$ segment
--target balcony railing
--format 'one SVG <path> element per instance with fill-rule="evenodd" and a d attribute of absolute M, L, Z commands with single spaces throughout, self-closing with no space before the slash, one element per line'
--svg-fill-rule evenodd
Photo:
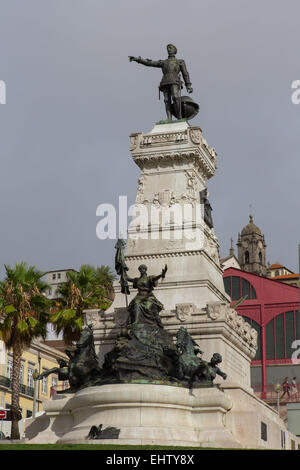
<path fill-rule="evenodd" d="M 26 386 L 27 385 L 21 384 L 20 385 L 20 393 L 28 396 L 33 397 L 34 395 L 34 388 Z M 10 378 L 0 375 L 0 385 L 2 385 L 10 389 L 11 389 L 12 385 L 12 382 Z"/>
<path fill-rule="evenodd" d="M 252 387 L 255 394 L 258 397 L 268 401 L 277 401 L 277 394 L 272 383 L 266 386 L 266 390 L 265 397 L 260 386 L 254 386 Z M 287 402 L 300 402 L 300 384 L 297 384 L 297 394 L 293 394 L 291 388 L 289 392 L 289 397 L 286 393 L 282 399 L 281 396 L 283 395 L 283 391 L 281 390 L 279 394 L 280 400 L 280 401 L 284 403 Z"/>

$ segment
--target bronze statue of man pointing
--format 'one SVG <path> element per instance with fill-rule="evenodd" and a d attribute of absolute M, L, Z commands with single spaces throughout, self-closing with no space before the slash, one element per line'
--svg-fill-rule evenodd
<path fill-rule="evenodd" d="M 189 75 L 184 60 L 176 58 L 177 48 L 172 44 L 167 44 L 168 59 L 155 61 L 150 59 L 144 59 L 140 57 L 129 56 L 129 60 L 142 64 L 146 66 L 161 68 L 163 73 L 163 76 L 158 89 L 163 93 L 165 106 L 168 120 L 172 120 L 172 114 L 179 119 L 184 118 L 190 118 L 197 114 L 199 106 L 187 97 L 185 101 L 181 96 L 181 90 L 182 86 L 181 75 L 182 75 L 188 93 L 192 93 L 193 91 Z M 183 107 L 186 101 L 192 108 L 192 112 L 187 112 L 187 108 L 184 113 Z"/>

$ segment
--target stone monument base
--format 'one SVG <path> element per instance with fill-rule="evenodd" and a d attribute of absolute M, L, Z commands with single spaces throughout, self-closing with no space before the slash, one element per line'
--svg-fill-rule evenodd
<path fill-rule="evenodd" d="M 69 396 L 63 395 L 44 403 L 44 408 L 46 415 L 39 420 L 40 430 L 34 428 L 37 421 L 27 428 L 26 436 L 30 439 L 29 443 L 87 443 L 108 444 L 186 446 L 237 447 L 232 435 L 223 425 L 223 418 L 232 405 L 230 398 L 223 392 L 216 387 L 197 389 L 191 391 L 185 388 L 165 385 L 139 384 L 119 384 L 90 387 Z M 101 423 L 104 428 L 113 427 L 120 430 L 119 439 L 105 439 L 89 440 L 87 437 L 92 426 L 99 426 Z M 38 432 L 37 436 L 33 437 L 34 432 Z"/>
<path fill-rule="evenodd" d="M 254 396 L 239 388 L 227 390 L 223 390 L 216 387 L 190 389 L 174 386 L 137 383 L 138 384 L 118 384 L 89 387 L 71 395 L 58 395 L 53 399 L 44 403 L 45 415 L 34 420 L 26 429 L 27 443 L 53 443 L 137 445 L 183 446 L 222 448 L 262 448 L 281 449 L 281 433 L 286 432 L 286 442 L 289 449 L 289 435 L 277 413 Z M 120 431 L 118 439 L 112 438 L 92 440 L 87 438 L 92 426 L 101 425 L 103 430 L 111 426 Z M 262 421 L 266 429 L 266 434 L 262 435 Z"/>

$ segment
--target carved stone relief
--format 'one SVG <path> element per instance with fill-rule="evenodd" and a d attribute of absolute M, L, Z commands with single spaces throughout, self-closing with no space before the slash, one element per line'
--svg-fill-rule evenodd
<path fill-rule="evenodd" d="M 166 133 L 152 134 L 144 135 L 142 140 L 141 143 L 141 147 L 143 147 L 153 145 L 166 144 L 170 143 L 172 144 L 176 143 L 180 143 L 183 141 L 187 141 L 187 131 L 185 131 L 181 132 L 171 133 L 172 132 Z"/>
<path fill-rule="evenodd" d="M 99 327 L 102 323 L 102 314 L 105 313 L 101 310 L 96 310 L 98 311 L 92 310 L 88 310 L 84 313 L 85 319 L 85 324 L 87 325 L 92 324 L 93 328 L 95 328 Z"/>
<path fill-rule="evenodd" d="M 211 257 L 216 264 L 220 264 L 219 254 L 218 245 L 216 241 L 211 237 L 205 236 L 204 239 L 204 249 L 207 254 Z"/>
<path fill-rule="evenodd" d="M 179 304 L 176 304 L 175 309 L 176 307 L 176 317 L 179 321 L 183 322 L 188 321 L 191 317 L 192 313 L 194 313 L 196 309 L 195 305 L 191 303 L 183 303 Z"/>
<path fill-rule="evenodd" d="M 138 143 L 139 137 L 138 139 L 139 134 L 137 133 L 135 134 L 131 134 L 130 137 L 130 151 L 134 151 L 138 147 Z"/>
<path fill-rule="evenodd" d="M 191 128 L 190 131 L 190 137 L 192 142 L 196 144 L 200 144 L 201 142 L 201 132 L 200 128 Z"/>
<path fill-rule="evenodd" d="M 139 204 L 143 203 L 144 196 L 144 192 L 145 180 L 146 179 L 144 175 L 141 175 L 139 179 L 138 180 L 138 186 L 136 199 L 136 203 Z"/>
<path fill-rule="evenodd" d="M 224 303 L 220 302 L 209 302 L 206 307 L 206 311 L 209 318 L 214 321 L 219 320 L 219 321 L 223 320 L 245 341 L 253 348 L 256 349 L 257 347 L 257 331 L 249 325 L 237 311 Z"/>
<path fill-rule="evenodd" d="M 226 306 L 225 304 L 218 302 L 211 302 L 207 304 L 206 308 L 208 316 L 210 319 L 215 320 L 219 318 L 224 313 L 224 309 Z"/>

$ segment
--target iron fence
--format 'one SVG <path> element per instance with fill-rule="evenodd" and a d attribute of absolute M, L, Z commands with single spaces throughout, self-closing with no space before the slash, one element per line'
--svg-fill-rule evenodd
<path fill-rule="evenodd" d="M 20 393 L 32 397 L 34 396 L 34 388 L 28 386 L 24 384 L 20 384 Z M 7 377 L 0 375 L 0 385 L 2 385 L 10 389 L 12 388 L 12 380 L 8 377 Z"/>
<path fill-rule="evenodd" d="M 260 385 L 254 386 L 252 386 L 254 392 L 256 396 L 260 398 L 265 400 L 276 401 L 277 399 L 277 393 L 275 389 L 275 385 L 271 384 L 268 384 L 266 388 L 266 392 L 264 393 Z M 290 395 L 286 394 L 282 397 L 283 393 L 283 389 L 279 392 L 279 396 L 282 401 L 295 402 L 300 402 L 300 384 L 297 384 L 297 392 L 293 393 L 292 389 L 289 390 L 289 394 Z"/>

